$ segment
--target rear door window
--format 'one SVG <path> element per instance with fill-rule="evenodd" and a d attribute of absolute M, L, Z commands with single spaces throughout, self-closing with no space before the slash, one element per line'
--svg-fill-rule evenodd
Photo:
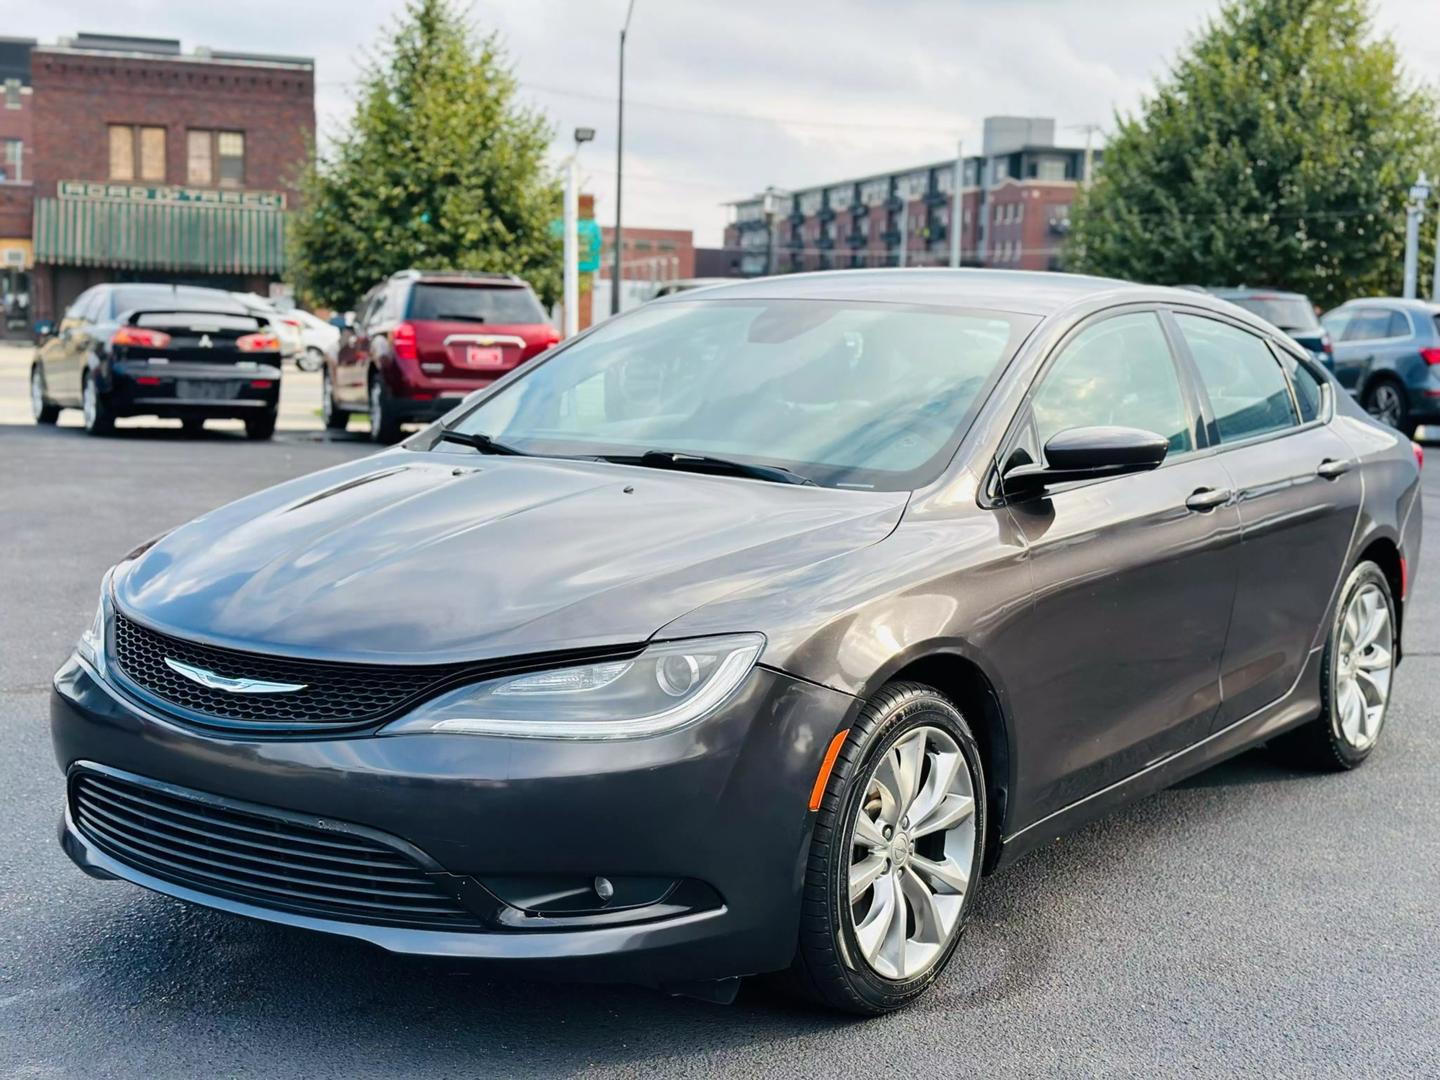
<path fill-rule="evenodd" d="M 1298 420 L 1285 373 L 1264 339 L 1214 319 L 1177 313 L 1175 318 L 1191 354 L 1204 391 L 1208 397 L 1220 443 L 1229 443 L 1296 426 Z"/>
<path fill-rule="evenodd" d="M 543 310 L 530 290 L 522 286 L 501 286 L 449 283 L 419 282 L 411 290 L 408 317 L 413 320 L 449 322 L 468 322 L 502 324 L 538 324 L 546 321 Z"/>
<path fill-rule="evenodd" d="M 1412 330 L 1409 318 L 1405 313 L 1398 311 L 1391 311 L 1385 337 L 1398 338 L 1411 336 Z"/>
<path fill-rule="evenodd" d="M 1300 423 L 1304 424 L 1315 420 L 1319 417 L 1323 407 L 1323 385 L 1321 379 L 1308 367 L 1288 352 L 1279 351 L 1282 365 L 1288 374 L 1295 393 L 1296 404 L 1299 410 Z"/>

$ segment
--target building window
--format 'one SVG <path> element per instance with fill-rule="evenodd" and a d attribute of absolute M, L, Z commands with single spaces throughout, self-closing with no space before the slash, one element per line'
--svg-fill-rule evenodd
<path fill-rule="evenodd" d="M 149 180 L 164 181 L 166 177 L 166 130 L 162 126 L 109 125 L 109 175 L 112 180 Z"/>
<path fill-rule="evenodd" d="M 3 157 L 0 157 L 0 181 L 17 182 L 23 180 L 23 141 L 17 138 L 7 138 L 0 141 L 0 149 L 3 149 Z"/>
<path fill-rule="evenodd" d="M 241 187 L 244 181 L 244 134 L 239 132 L 219 132 L 203 130 L 190 130 L 187 135 L 187 183 L 201 186 Z"/>
<path fill-rule="evenodd" d="M 1066 162 L 1062 159 L 1047 158 L 1039 160 L 1037 168 L 1037 179 L 1044 181 L 1062 181 L 1066 179 Z"/>
<path fill-rule="evenodd" d="M 6 78 L 5 83 L 5 92 L 4 103 L 6 109 L 19 110 L 22 106 L 21 91 L 21 81 L 17 78 Z"/>

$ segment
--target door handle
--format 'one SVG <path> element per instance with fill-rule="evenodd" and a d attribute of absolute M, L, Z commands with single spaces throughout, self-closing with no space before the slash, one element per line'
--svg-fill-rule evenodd
<path fill-rule="evenodd" d="M 1335 480 L 1349 471 L 1352 466 L 1352 462 L 1348 460 L 1327 458 L 1319 464 L 1316 470 L 1317 475 L 1328 480 Z"/>
<path fill-rule="evenodd" d="M 1186 499 L 1185 504 L 1187 508 L 1194 511 L 1205 512 L 1226 504 L 1231 500 L 1232 494 L 1231 489 L 1199 488 Z"/>

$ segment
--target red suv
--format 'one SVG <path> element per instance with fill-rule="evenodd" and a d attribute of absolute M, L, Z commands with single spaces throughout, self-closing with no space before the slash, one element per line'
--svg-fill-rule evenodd
<path fill-rule="evenodd" d="M 543 309 L 529 286 L 514 276 L 461 271 L 404 271 L 395 274 L 371 290 L 346 322 L 336 354 L 324 366 L 322 404 L 326 426 L 332 430 L 345 429 L 351 412 L 369 412 L 373 440 L 388 444 L 399 440 L 402 423 L 432 421 L 447 412 L 469 393 L 488 384 L 559 341 L 558 331 L 546 322 Z"/>

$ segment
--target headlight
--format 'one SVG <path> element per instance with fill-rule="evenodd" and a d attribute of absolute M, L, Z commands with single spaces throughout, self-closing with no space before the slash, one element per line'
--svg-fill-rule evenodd
<path fill-rule="evenodd" d="M 385 729 L 386 733 L 433 731 L 566 739 L 612 739 L 646 736 L 672 731 L 700 719 L 726 699 L 750 673 L 765 644 L 762 634 L 740 634 L 658 644 L 632 659 L 562 667 L 472 684 L 436 698 Z"/>
<path fill-rule="evenodd" d="M 91 623 L 81 636 L 77 645 L 77 650 L 102 678 L 106 675 L 106 627 L 108 608 L 108 598 L 111 576 L 108 570 L 102 580 L 99 600 L 96 611 Z"/>

